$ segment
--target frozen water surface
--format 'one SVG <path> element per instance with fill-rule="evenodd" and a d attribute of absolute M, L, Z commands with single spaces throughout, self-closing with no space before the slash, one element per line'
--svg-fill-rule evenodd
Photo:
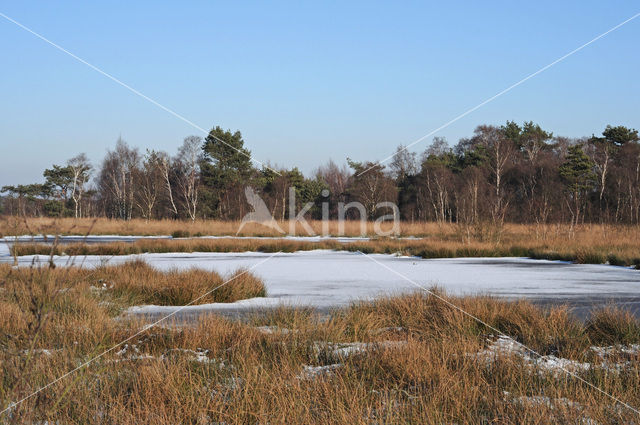
<path fill-rule="evenodd" d="M 105 263 L 116 264 L 135 259 L 141 259 L 160 269 L 183 269 L 195 267 L 211 270 L 227 275 L 239 269 L 247 269 L 264 280 L 268 294 L 267 298 L 244 300 L 237 303 L 190 306 L 182 310 L 187 314 L 211 310 L 237 311 L 255 307 L 269 307 L 277 305 L 306 305 L 324 309 L 343 306 L 353 301 L 371 299 L 381 295 L 399 294 L 437 286 L 452 295 L 487 294 L 510 299 L 525 298 L 541 302 L 571 302 L 579 308 L 585 308 L 611 300 L 634 308 L 640 304 L 640 272 L 629 268 L 604 265 L 587 265 L 521 258 L 479 258 L 425 259 L 379 254 L 364 255 L 357 252 L 315 250 L 302 252 L 273 254 L 252 252 L 234 253 L 179 253 L 145 254 L 113 257 L 95 256 L 78 257 L 73 260 L 75 264 L 90 267 Z M 130 312 L 143 313 L 160 313 L 173 311 L 175 307 L 142 306 L 133 308 Z M 31 264 L 35 256 L 24 256 L 19 258 L 20 265 Z M 55 257 L 56 264 L 63 265 L 69 263 L 69 257 Z M 46 257 L 40 256 L 41 260 L 46 261 Z"/>

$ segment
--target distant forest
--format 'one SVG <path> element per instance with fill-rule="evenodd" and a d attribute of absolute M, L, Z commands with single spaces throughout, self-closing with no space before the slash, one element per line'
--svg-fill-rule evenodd
<path fill-rule="evenodd" d="M 562 222 L 575 224 L 587 222 L 638 223 L 640 219 L 640 147 L 638 131 L 622 126 L 607 126 L 601 134 L 577 139 L 555 136 L 532 122 L 520 124 L 510 121 L 503 126 L 479 125 L 470 138 L 463 138 L 453 147 L 437 136 L 421 155 L 399 146 L 388 164 L 348 159 L 345 166 L 330 162 L 318 167 L 312 176 L 305 176 L 296 168 L 290 169 L 254 166 L 240 133 L 214 127 L 205 139 L 195 136 L 186 137 L 175 155 L 153 150 L 141 151 L 120 139 L 100 164 L 92 165 L 84 153 L 43 171 L 44 183 L 2 186 L 0 213 L 6 215 L 64 217 L 107 217 L 125 220 L 133 218 L 195 220 L 200 218 L 239 219 L 250 210 L 245 198 L 245 187 L 250 186 L 262 197 L 276 219 L 287 219 L 289 215 L 289 187 L 295 188 L 296 213 L 308 202 L 314 203 L 306 218 L 322 218 L 322 203 L 328 203 L 330 218 L 337 218 L 339 203 L 360 202 L 371 219 L 383 213 L 375 208 L 379 202 L 390 201 L 398 205 L 402 219 L 467 223 L 503 222 L 542 223 Z M 356 218 L 360 212 L 350 208 L 351 217 Z"/>

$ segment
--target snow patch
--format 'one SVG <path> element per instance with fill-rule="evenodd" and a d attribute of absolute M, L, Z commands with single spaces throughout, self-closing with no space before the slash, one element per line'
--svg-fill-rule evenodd
<path fill-rule="evenodd" d="M 264 334 L 288 334 L 292 332 L 295 333 L 298 331 L 296 330 L 293 331 L 287 328 L 283 328 L 276 326 L 257 326 L 259 327 L 255 327 L 255 329 Z"/>
<path fill-rule="evenodd" d="M 30 350 L 23 350 L 23 353 L 27 355 L 32 354 L 38 354 L 46 356 L 52 356 L 54 352 L 59 352 L 63 350 L 61 349 L 34 349 Z"/>
<path fill-rule="evenodd" d="M 214 364 L 218 365 L 222 369 L 227 367 L 226 363 L 223 360 L 215 358 L 210 358 L 208 355 L 210 351 L 205 349 L 199 348 L 193 350 L 191 349 L 173 348 L 161 355 L 160 359 L 167 359 L 176 357 L 176 355 L 184 355 L 188 356 L 189 360 L 201 363 Z"/>
<path fill-rule="evenodd" d="M 629 345 L 623 345 L 607 346 L 603 347 L 595 346 L 589 348 L 596 353 L 600 358 L 605 359 L 606 357 L 619 355 L 636 356 L 640 355 L 640 344 L 633 344 Z"/>
<path fill-rule="evenodd" d="M 315 349 L 319 352 L 326 351 L 333 357 L 343 359 L 353 355 L 360 354 L 373 350 L 392 349 L 397 349 L 405 347 L 408 343 L 405 341 L 381 341 L 383 342 L 363 343 L 365 342 L 338 343 L 328 342 L 330 343 L 318 342 L 315 343 Z"/>
<path fill-rule="evenodd" d="M 145 353 L 141 353 L 136 344 L 125 344 L 122 349 L 115 353 L 115 355 L 122 358 L 113 360 L 115 362 L 126 360 L 165 360 L 186 356 L 188 360 L 200 363 L 213 364 L 218 365 L 221 369 L 229 367 L 228 366 L 223 359 L 209 358 L 209 350 L 198 348 L 194 350 L 191 349 L 175 348 L 170 349 L 158 357 Z"/>
<path fill-rule="evenodd" d="M 301 374 L 297 376 L 299 380 L 300 379 L 307 380 L 311 380 L 332 375 L 337 369 L 338 369 L 345 365 L 341 363 L 336 363 L 328 365 L 320 366 L 311 366 L 305 365 Z"/>
<path fill-rule="evenodd" d="M 557 376 L 564 374 L 574 374 L 587 371 L 593 366 L 589 363 L 584 363 L 551 355 L 539 356 L 532 352 L 522 344 L 507 336 L 502 335 L 490 343 L 487 348 L 469 356 L 478 358 L 492 364 L 500 357 L 516 356 L 522 359 L 527 366 L 537 369 L 540 372 L 545 372 Z"/>
<path fill-rule="evenodd" d="M 545 406 L 551 409 L 558 407 L 581 409 L 584 407 L 581 403 L 576 402 L 563 397 L 559 398 L 552 398 L 545 396 L 513 396 L 507 391 L 503 391 L 505 400 L 511 401 L 519 404 L 532 406 Z"/>
<path fill-rule="evenodd" d="M 403 333 L 407 332 L 407 329 L 403 327 L 398 326 L 396 327 L 385 327 L 372 330 L 372 331 L 369 332 L 374 335 L 378 335 L 386 333 Z"/>

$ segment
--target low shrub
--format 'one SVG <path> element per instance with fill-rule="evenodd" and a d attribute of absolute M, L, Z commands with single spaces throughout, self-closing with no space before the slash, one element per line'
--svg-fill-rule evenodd
<path fill-rule="evenodd" d="M 185 238 L 190 237 L 190 232 L 186 230 L 174 230 L 171 234 L 172 238 Z"/>
<path fill-rule="evenodd" d="M 626 262 L 616 254 L 611 253 L 607 255 L 607 262 L 611 265 L 618 266 L 622 266 L 626 265 Z"/>
<path fill-rule="evenodd" d="M 605 255 L 601 253 L 591 250 L 579 249 L 576 254 L 576 258 L 575 259 L 576 263 L 583 264 L 601 264 L 605 263 L 606 259 Z"/>

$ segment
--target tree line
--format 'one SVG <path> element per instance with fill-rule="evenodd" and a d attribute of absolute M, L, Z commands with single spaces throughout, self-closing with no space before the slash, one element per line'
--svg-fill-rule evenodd
<path fill-rule="evenodd" d="M 361 213 L 372 219 L 381 212 L 375 208 L 382 202 L 392 202 L 398 205 L 402 219 L 474 224 L 511 222 L 534 223 L 565 222 L 575 224 L 587 222 L 638 223 L 640 219 L 640 147 L 638 131 L 624 126 L 606 126 L 601 135 L 579 138 L 559 137 L 532 122 L 520 124 L 510 121 L 501 126 L 479 125 L 470 137 L 461 139 L 453 146 L 437 136 L 421 155 L 399 146 L 388 166 L 372 161 L 360 162 L 347 158 L 347 164 L 339 165 L 332 161 L 318 167 L 312 176 L 305 176 L 296 167 L 289 169 L 272 166 L 254 167 L 240 131 L 232 132 L 217 126 L 203 139 L 197 136 L 187 136 L 174 155 L 150 149 L 143 153 L 120 139 L 96 168 L 83 153 L 43 171 L 44 183 L 2 186 L 1 214 L 29 216 L 109 217 L 126 220 L 134 218 L 157 219 L 161 218 L 195 220 L 199 218 L 241 219 L 248 209 L 243 189 L 249 185 L 260 195 L 276 219 L 287 219 L 293 208 L 297 212 L 310 202 L 314 205 L 304 212 L 308 218 L 337 218 L 340 206 L 357 200 L 364 208 L 348 210 L 349 216 L 357 218 Z"/>

